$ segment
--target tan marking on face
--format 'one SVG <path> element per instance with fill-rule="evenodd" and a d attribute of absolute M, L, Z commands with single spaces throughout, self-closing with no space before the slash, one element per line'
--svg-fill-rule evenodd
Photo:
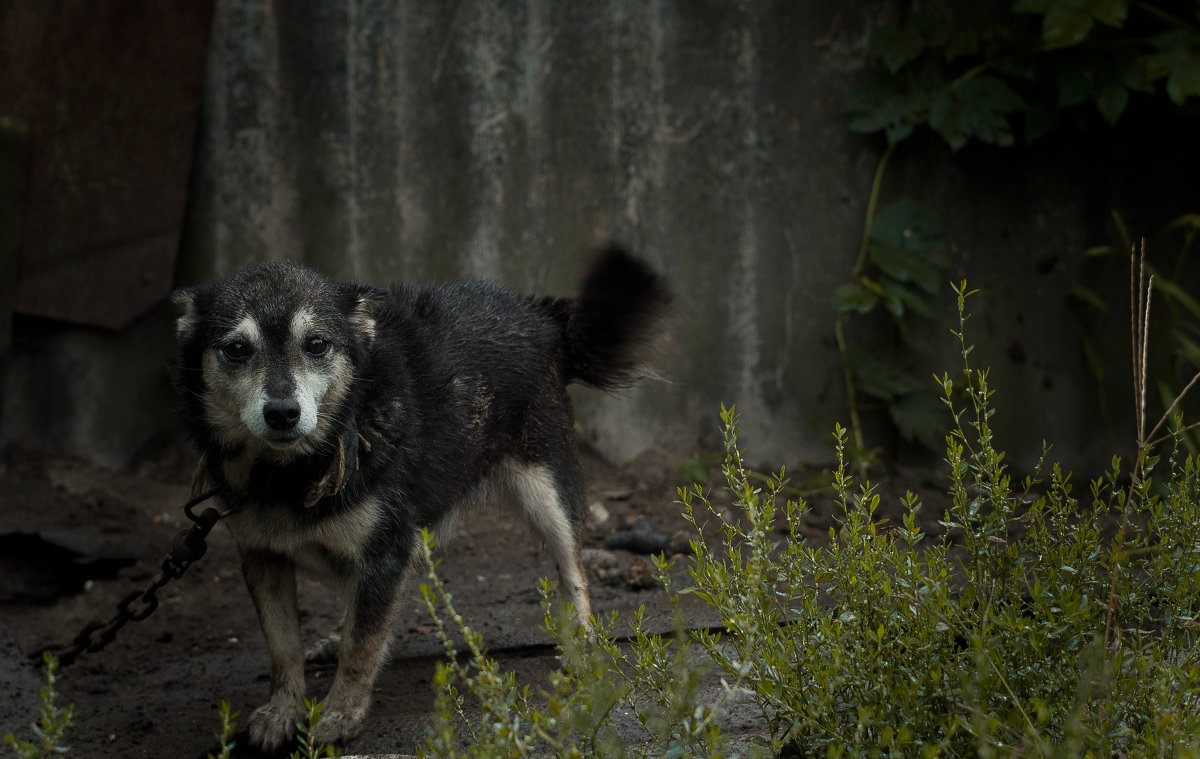
<path fill-rule="evenodd" d="M 293 317 L 289 326 L 288 343 L 277 353 L 268 351 L 259 326 L 252 316 L 243 316 L 205 351 L 201 362 L 206 388 L 203 400 L 205 417 L 218 442 L 227 447 L 250 446 L 255 461 L 258 457 L 281 464 L 315 452 L 323 446 L 333 417 L 348 393 L 353 380 L 353 367 L 342 348 L 331 341 L 327 355 L 314 356 L 307 353 L 305 346 L 309 337 L 320 336 L 329 339 L 328 331 L 322 330 L 312 309 L 301 309 Z M 265 385 L 272 356 L 281 356 L 295 389 L 293 397 L 302 412 L 296 427 L 300 437 L 286 441 L 276 440 L 262 413 L 267 399 Z M 231 361 L 222 354 L 222 346 L 238 339 L 252 347 L 253 353 L 247 361 L 240 363 Z"/>
<path fill-rule="evenodd" d="M 262 335 L 257 323 L 251 316 L 244 316 L 228 331 L 206 348 L 202 358 L 202 371 L 206 389 L 203 399 L 205 417 L 218 442 L 229 447 L 242 443 L 253 437 L 262 437 L 254 430 L 263 425 L 261 411 L 264 395 L 263 391 L 264 377 L 261 359 Z M 222 347 L 233 341 L 243 341 L 255 352 L 248 361 L 239 364 L 231 361 L 222 354 Z M 256 409 L 257 419 L 247 412 L 248 407 Z"/>
<path fill-rule="evenodd" d="M 353 382 L 353 368 L 349 359 L 344 352 L 336 348 L 330 348 L 337 351 L 329 361 L 329 370 L 328 381 L 317 405 L 318 412 L 317 437 L 322 437 L 324 432 L 328 430 L 332 415 L 340 406 L 346 397 Z"/>
<path fill-rule="evenodd" d="M 321 329 L 315 314 L 305 307 L 295 314 L 290 325 L 290 338 L 297 355 L 296 368 L 292 378 L 296 386 L 296 399 L 301 408 L 301 432 L 306 436 L 298 442 L 304 453 L 310 453 L 323 441 L 329 429 L 330 420 L 345 398 L 353 380 L 353 368 L 342 346 L 335 344 L 325 330 Z M 328 353 L 322 356 L 311 356 L 306 353 L 305 346 L 309 337 L 320 336 L 330 341 Z"/>

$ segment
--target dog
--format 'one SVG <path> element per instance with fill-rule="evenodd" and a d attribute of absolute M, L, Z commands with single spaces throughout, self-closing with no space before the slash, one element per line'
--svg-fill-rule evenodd
<path fill-rule="evenodd" d="M 270 698 L 249 718 L 250 743 L 270 753 L 292 740 L 305 688 L 296 594 L 297 566 L 342 586 L 349 600 L 335 645 L 338 665 L 315 739 L 334 744 L 353 736 L 368 710 L 373 684 L 391 636 L 392 625 L 404 603 L 403 580 L 423 554 L 422 529 L 447 529 L 466 509 L 486 501 L 505 501 L 515 506 L 545 542 L 559 570 L 560 583 L 584 628 L 591 616 L 587 582 L 579 557 L 579 533 L 586 511 L 568 383 L 576 382 L 607 390 L 631 385 L 660 343 L 672 299 L 663 277 L 617 245 L 598 251 L 575 298 L 524 297 L 490 282 L 384 287 L 334 282 L 311 269 L 281 261 L 257 265 L 210 285 L 177 290 L 179 355 L 175 372 L 185 424 L 201 454 L 194 490 L 215 487 L 240 554 L 243 574 L 264 634 L 270 667 Z"/>

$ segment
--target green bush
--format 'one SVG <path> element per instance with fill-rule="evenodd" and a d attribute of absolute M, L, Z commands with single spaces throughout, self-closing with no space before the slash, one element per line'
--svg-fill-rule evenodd
<path fill-rule="evenodd" d="M 716 509 L 700 485 L 680 492 L 680 502 L 699 533 L 689 571 L 692 586 L 675 590 L 660 559 L 660 576 L 672 601 L 693 593 L 719 613 L 725 633 L 679 629 L 673 637 L 647 634 L 641 614 L 624 624 L 613 614 L 586 637 L 546 599 L 547 629 L 561 650 L 561 668 L 539 692 L 502 672 L 452 606 L 430 562 L 430 583 L 421 590 L 449 655 L 436 674 L 437 711 L 425 756 L 725 756 L 750 753 L 795 756 L 1200 756 L 1200 538 L 1200 462 L 1176 447 L 1159 454 L 1140 435 L 1138 455 L 1127 474 L 1119 458 L 1078 497 L 1071 474 L 1044 462 L 1024 480 L 1016 481 L 992 436 L 993 406 L 987 371 L 973 368 L 964 334 L 966 283 L 958 293 L 963 370 L 938 380 L 953 425 L 946 442 L 947 496 L 942 535 L 932 539 L 918 529 L 919 498 L 904 495 L 899 525 L 879 518 L 881 496 L 869 482 L 854 482 L 843 428 L 836 428 L 837 467 L 832 476 L 839 514 L 826 542 L 817 545 L 801 536 L 805 502 L 787 499 L 786 472 L 765 478 L 745 468 L 734 409 L 724 410 L 726 456 L 721 470 L 736 508 Z M 735 745 L 719 726 L 721 710 L 736 698 L 756 704 L 762 727 L 756 746 Z M 633 713 L 644 739 L 626 746 L 617 735 L 618 714 Z M 723 687 L 705 690 L 698 664 L 714 669 Z M 615 632 L 627 626 L 630 641 L 619 644 Z M 462 635 L 467 654 L 460 659 L 455 639 Z"/>
<path fill-rule="evenodd" d="M 785 483 L 782 471 L 765 492 L 757 488 L 742 464 L 732 412 L 726 413 L 726 479 L 742 510 L 737 520 L 721 519 L 714 537 L 699 515 L 721 516 L 695 488 L 682 501 L 700 531 L 693 573 L 698 594 L 721 612 L 728 633 L 723 636 L 696 636 L 724 672 L 740 675 L 746 661 L 755 663 L 748 682 L 762 711 L 772 749 L 790 744 L 806 755 L 1063 755 L 1130 756 L 1195 755 L 1200 748 L 1200 653 L 1195 650 L 1200 603 L 1200 546 L 1193 527 L 1200 522 L 1200 473 L 1195 459 L 1173 450 L 1156 478 L 1159 459 L 1143 447 L 1127 485 L 1120 476 L 1121 461 L 1114 458 L 1110 471 L 1090 484 L 1090 504 L 1080 507 L 1069 475 L 1055 466 L 1015 484 L 993 440 L 987 371 L 972 370 L 963 342 L 966 406 L 956 404 L 955 381 L 947 374 L 941 384 L 954 422 L 947 443 L 950 504 L 942 520 L 947 530 L 939 540 L 927 540 L 916 527 L 919 502 L 910 492 L 905 498 L 903 524 L 889 527 L 873 518 L 881 498 L 869 484 L 854 486 L 843 453 L 845 433 L 837 430 L 838 467 L 833 476 L 841 515 L 825 546 L 806 547 L 798 531 L 805 505 L 789 501 L 783 510 L 791 538 L 778 547 L 772 537 L 777 499 Z M 960 316 L 967 293 L 959 288 Z"/>

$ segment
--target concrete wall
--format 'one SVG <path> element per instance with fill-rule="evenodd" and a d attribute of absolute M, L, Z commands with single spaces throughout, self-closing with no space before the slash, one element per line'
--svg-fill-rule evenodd
<path fill-rule="evenodd" d="M 713 418 L 721 402 L 739 404 L 759 454 L 796 460 L 827 456 L 818 440 L 840 414 L 843 395 L 830 333 L 831 294 L 852 263 L 876 146 L 847 132 L 841 103 L 861 66 L 872 7 L 843 11 L 834 4 L 750 3 L 570 3 L 465 1 L 460 3 L 221 3 L 217 12 L 189 240 L 180 266 L 183 280 L 204 280 L 254 259 L 296 257 L 338 276 L 374 280 L 497 277 L 521 291 L 569 293 L 580 273 L 581 255 L 606 235 L 621 237 L 669 274 L 677 290 L 682 328 L 664 371 L 672 382 L 645 385 L 618 397 L 581 397 L 580 421 L 592 441 L 614 458 L 627 458 L 646 446 L 666 420 Z"/>
<path fill-rule="evenodd" d="M 846 281 L 857 254 L 871 178 L 883 144 L 849 132 L 842 103 L 864 69 L 870 28 L 896 11 L 887 2 L 579 2 L 468 0 L 453 3 L 221 0 L 214 18 L 195 166 L 177 276 L 180 285 L 207 280 L 253 261 L 285 257 L 304 261 L 335 276 L 380 282 L 488 277 L 532 293 L 568 293 L 580 274 L 582 256 L 597 240 L 618 236 L 668 273 L 677 291 L 680 329 L 661 371 L 667 378 L 615 396 L 580 393 L 580 421 L 588 439 L 613 459 L 628 458 L 650 444 L 668 423 L 711 432 L 720 403 L 738 405 L 754 461 L 828 461 L 831 426 L 847 419 L 843 379 L 833 336 L 834 288 Z M 995 362 L 1003 403 L 1021 405 L 1001 434 L 1020 462 L 1036 456 L 1043 434 L 1059 441 L 1059 452 L 1072 466 L 1088 455 L 1097 427 L 1077 325 L 1064 297 L 1077 261 L 1103 222 L 1108 188 L 1079 181 L 1086 162 L 1050 152 L 1023 166 L 984 150 L 953 157 L 933 138 L 903 147 L 888 176 L 886 195 L 907 194 L 942 208 L 955 262 L 950 273 L 986 290 L 975 303 L 981 357 Z M 160 378 L 158 367 L 170 351 L 169 314 L 160 310 L 130 332 L 103 338 L 62 338 L 96 362 L 123 361 L 121 375 Z M 52 442 L 114 465 L 128 455 L 129 440 L 100 453 L 86 428 L 55 432 Z M 170 404 L 151 392 L 129 438 L 171 418 Z M 29 378 L 11 385 L 4 432 L 31 407 L 13 394 L 38 384 Z M 10 427 L 37 440 L 37 425 L 17 422 Z M 45 369 L 31 359 L 16 370 L 34 376 Z M 140 340 L 136 357 L 112 344 Z M 930 373 L 958 366 L 952 353 Z M 128 412 L 110 408 L 113 425 Z"/>

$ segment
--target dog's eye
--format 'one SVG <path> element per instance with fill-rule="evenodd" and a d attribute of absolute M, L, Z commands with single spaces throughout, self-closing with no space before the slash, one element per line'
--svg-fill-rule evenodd
<path fill-rule="evenodd" d="M 309 354 L 317 356 L 325 354 L 329 348 L 329 342 L 323 338 L 317 337 L 311 337 L 305 341 L 305 349 Z"/>
<path fill-rule="evenodd" d="M 250 346 L 245 342 L 238 340 L 234 340 L 224 345 L 221 349 L 226 358 L 235 362 L 242 362 L 248 360 L 253 352 Z"/>

